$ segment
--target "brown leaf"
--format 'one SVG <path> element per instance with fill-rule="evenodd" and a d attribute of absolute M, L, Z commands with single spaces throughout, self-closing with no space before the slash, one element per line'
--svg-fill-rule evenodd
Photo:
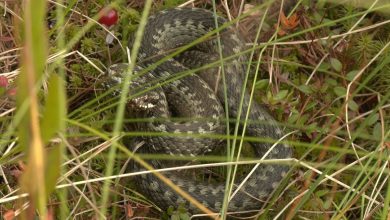
<path fill-rule="evenodd" d="M 133 217 L 134 215 L 134 211 L 131 205 L 132 204 L 126 204 L 125 206 L 126 216 L 129 217 Z"/>
<path fill-rule="evenodd" d="M 244 7 L 243 14 L 246 14 L 255 7 L 253 4 L 245 4 Z M 262 14 L 260 10 L 255 10 L 251 12 L 251 16 L 255 16 L 260 17 Z"/>
<path fill-rule="evenodd" d="M 21 171 L 25 171 L 26 169 L 26 164 L 22 161 L 18 161 L 18 165 Z"/>
<path fill-rule="evenodd" d="M 295 13 L 288 18 L 285 15 L 283 11 L 281 13 L 281 17 L 280 17 L 282 28 L 286 29 L 287 30 L 291 30 L 298 26 L 299 22 L 298 15 Z"/>
<path fill-rule="evenodd" d="M 278 29 L 278 34 L 282 36 L 286 34 L 288 32 L 286 31 L 292 30 L 298 26 L 299 22 L 299 17 L 296 12 L 288 18 L 286 16 L 283 11 L 280 14 L 280 25 L 281 23 L 279 30 Z"/>
<path fill-rule="evenodd" d="M 288 33 L 281 28 L 278 29 L 278 34 L 279 36 L 285 36 Z M 276 25 L 275 25 L 276 26 Z M 276 27 L 275 28 L 276 28 Z"/>
<path fill-rule="evenodd" d="M 6 211 L 3 215 L 3 219 L 6 220 L 11 220 L 15 219 L 15 214 L 14 210 L 10 210 Z"/>
<path fill-rule="evenodd" d="M 54 220 L 55 219 L 54 216 L 54 212 L 53 208 L 49 208 L 48 210 L 46 219 L 49 220 Z"/>
<path fill-rule="evenodd" d="M 19 169 L 12 169 L 11 171 L 10 169 L 10 174 L 17 179 L 19 179 L 19 178 L 22 174 L 23 172 Z"/>

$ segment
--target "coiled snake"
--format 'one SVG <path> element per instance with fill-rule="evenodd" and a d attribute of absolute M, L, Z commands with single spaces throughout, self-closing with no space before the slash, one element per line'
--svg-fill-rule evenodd
<path fill-rule="evenodd" d="M 253 122 L 246 125 L 246 135 L 256 137 L 277 140 L 282 137 L 282 132 L 273 118 L 257 102 L 252 102 L 249 110 L 250 98 L 243 85 L 248 60 L 244 54 L 239 53 L 245 49 L 243 42 L 234 27 L 227 27 L 219 32 L 221 47 L 215 35 L 193 46 L 178 55 L 155 66 L 153 70 L 132 81 L 131 90 L 132 95 L 143 90 L 150 90 L 128 102 L 131 110 L 153 120 L 138 125 L 140 129 L 153 132 L 191 134 L 187 136 L 175 136 L 169 135 L 141 137 L 145 144 L 138 152 L 145 153 L 159 153 L 175 155 L 188 155 L 195 156 L 212 150 L 221 144 L 220 140 L 196 136 L 196 134 L 226 134 L 226 123 L 221 120 L 226 117 L 224 106 L 226 97 L 227 109 L 230 118 L 237 118 L 241 104 L 242 121 L 249 108 L 248 122 Z M 182 8 L 163 11 L 151 16 L 148 20 L 138 56 L 138 71 L 153 64 L 179 48 L 188 44 L 215 30 L 215 19 L 213 13 L 202 9 L 196 9 Z M 255 171 L 229 203 L 228 210 L 235 211 L 259 209 L 289 169 L 286 165 L 272 165 L 262 164 Z M 165 172 L 167 177 L 208 208 L 217 211 L 221 210 L 225 188 L 225 183 L 209 183 L 205 181 L 196 181 L 192 178 L 176 172 Z M 182 203 L 192 212 L 200 212 L 196 208 L 183 199 L 152 174 L 136 177 L 136 181 L 142 194 L 146 196 L 162 208 L 170 206 L 176 207 Z M 291 156 L 291 150 L 289 146 L 284 144 L 278 144 L 269 152 L 267 152 L 273 144 L 260 142 L 251 143 L 257 157 L 261 158 L 267 153 L 266 159 L 287 158 Z M 231 59 L 224 61 L 223 78 L 217 68 L 205 68 L 180 78 L 181 74 L 220 60 L 219 47 L 223 57 Z M 112 73 L 126 74 L 123 65 L 115 65 L 111 67 Z M 166 167 L 165 162 L 151 159 L 150 163 L 156 168 Z M 184 122 L 170 120 L 171 116 L 193 118 L 193 120 Z M 222 26 L 226 22 L 223 18 L 217 17 L 218 26 Z M 180 76 L 168 83 L 161 82 L 176 76 Z M 151 90 L 158 80 L 161 85 Z M 235 184 L 233 191 L 242 180 L 238 179 Z M 243 101 L 239 103 L 243 93 Z M 135 165 L 134 169 L 142 169 Z"/>

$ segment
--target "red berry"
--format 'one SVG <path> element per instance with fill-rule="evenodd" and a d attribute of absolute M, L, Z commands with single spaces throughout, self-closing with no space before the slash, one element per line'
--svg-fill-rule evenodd
<path fill-rule="evenodd" d="M 8 86 L 9 82 L 8 83 L 8 78 L 4 76 L 0 76 L 0 87 L 4 87 L 4 88 Z"/>
<path fill-rule="evenodd" d="M 118 14 L 116 10 L 111 8 L 104 8 L 98 13 L 100 14 L 98 22 L 105 25 L 108 27 L 109 27 L 117 23 L 118 19 Z"/>

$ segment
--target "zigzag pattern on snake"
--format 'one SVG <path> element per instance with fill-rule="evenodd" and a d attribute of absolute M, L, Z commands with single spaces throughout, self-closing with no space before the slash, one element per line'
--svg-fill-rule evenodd
<path fill-rule="evenodd" d="M 250 104 L 249 94 L 244 88 L 244 78 L 247 71 L 247 56 L 239 53 L 245 49 L 244 44 L 236 30 L 231 26 L 219 32 L 223 58 L 235 55 L 234 59 L 224 62 L 225 88 L 217 67 L 205 69 L 178 79 L 149 91 L 131 100 L 129 105 L 131 109 L 147 118 L 165 119 L 142 123 L 138 124 L 139 128 L 145 131 L 168 133 L 195 134 L 226 134 L 225 122 L 221 122 L 225 115 L 225 92 L 227 99 L 227 110 L 230 118 L 236 119 L 239 111 L 240 99 L 243 94 L 241 121 L 249 109 L 248 121 L 257 123 L 247 123 L 245 135 L 276 140 L 282 137 L 282 131 L 273 118 L 265 109 L 254 101 Z M 181 9 L 172 9 L 156 13 L 148 19 L 138 57 L 138 72 L 181 47 L 190 43 L 215 29 L 215 19 L 212 12 L 195 8 L 183 8 Z M 154 85 L 155 82 L 219 60 L 219 50 L 217 38 L 214 36 L 193 46 L 184 52 L 160 64 L 151 71 L 132 81 L 130 90 L 133 95 Z M 236 195 L 229 201 L 228 211 L 238 211 L 259 209 L 277 186 L 289 169 L 287 165 L 261 164 L 249 178 Z M 190 136 L 166 136 L 145 136 L 139 139 L 145 143 L 138 152 L 145 153 L 159 153 L 175 155 L 187 155 L 196 156 L 213 150 L 217 147 L 226 146 L 226 143 L 216 139 Z M 225 183 L 212 183 L 197 181 L 178 172 L 166 172 L 163 174 L 209 209 L 216 211 L 221 210 L 225 189 Z M 193 213 L 199 212 L 196 207 L 190 204 L 152 174 L 137 176 L 135 179 L 141 193 L 146 196 L 163 209 L 172 206 L 176 207 L 180 204 L 184 204 Z M 261 158 L 267 153 L 266 159 L 287 158 L 291 157 L 291 148 L 285 144 L 278 144 L 270 151 L 272 144 L 260 142 L 251 143 L 257 158 Z M 111 67 L 112 73 L 127 74 L 125 65 L 115 65 Z M 156 169 L 167 167 L 164 161 L 151 160 L 149 161 Z M 170 121 L 170 117 L 179 117 L 194 118 L 191 122 Z M 227 21 L 218 16 L 218 26 L 222 25 Z M 234 188 L 241 183 L 242 179 L 238 179 Z M 143 170 L 135 165 L 133 170 Z"/>

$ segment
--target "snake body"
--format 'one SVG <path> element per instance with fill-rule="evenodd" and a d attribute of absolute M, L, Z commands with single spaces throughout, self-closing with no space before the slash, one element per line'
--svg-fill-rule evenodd
<path fill-rule="evenodd" d="M 249 109 L 248 121 L 257 123 L 247 123 L 245 135 L 276 140 L 282 137 L 282 131 L 273 118 L 264 108 L 255 102 L 250 103 L 250 96 L 245 90 L 244 79 L 247 68 L 247 57 L 239 53 L 245 49 L 244 44 L 236 30 L 232 26 L 219 31 L 220 47 L 215 35 L 193 46 L 176 56 L 158 65 L 154 66 L 153 70 L 132 81 L 131 91 L 134 95 L 139 91 L 154 87 L 155 81 L 168 78 L 205 65 L 220 59 L 220 53 L 224 58 L 236 55 L 224 63 L 224 75 L 225 85 L 218 72 L 218 68 L 209 68 L 180 78 L 152 89 L 129 102 L 132 109 L 142 113 L 147 118 L 162 118 L 167 120 L 155 120 L 139 124 L 139 128 L 148 131 L 168 133 L 193 134 L 226 134 L 225 122 L 220 119 L 225 118 L 225 97 L 230 118 L 237 118 L 239 112 L 240 100 L 243 94 L 241 121 Z M 138 57 L 138 63 L 143 68 L 149 67 L 162 58 L 179 48 L 188 44 L 214 30 L 216 25 L 214 16 L 212 12 L 196 8 L 181 8 L 159 12 L 149 18 L 147 22 Z M 228 211 L 238 211 L 259 209 L 277 186 L 288 170 L 288 165 L 274 165 L 261 164 L 247 180 L 243 186 L 229 202 Z M 221 145 L 221 141 L 216 139 L 192 136 L 166 136 L 145 136 L 141 138 L 145 144 L 138 151 L 142 153 L 161 153 L 175 155 L 188 155 L 195 156 L 211 151 L 216 147 Z M 192 178 L 176 172 L 164 172 L 165 176 L 211 210 L 219 211 L 222 207 L 225 190 L 225 183 L 210 183 L 206 181 L 196 181 Z M 193 214 L 200 211 L 190 204 L 152 174 L 146 174 L 136 178 L 137 185 L 142 194 L 149 198 L 156 204 L 164 209 L 170 206 L 176 207 L 180 204 L 185 204 Z M 261 158 L 267 153 L 265 159 L 286 158 L 291 157 L 291 148 L 285 144 L 278 144 L 270 151 L 272 144 L 260 142 L 251 143 L 257 158 Z M 171 116 L 195 118 L 190 122 L 170 121 Z M 148 161 L 156 168 L 168 167 L 165 162 L 157 160 Z M 222 26 L 227 21 L 221 17 L 217 17 L 218 26 Z M 242 179 L 237 179 L 232 191 L 241 183 Z M 134 165 L 134 170 L 142 170 L 140 166 Z M 211 119 L 206 122 L 204 118 Z"/>

